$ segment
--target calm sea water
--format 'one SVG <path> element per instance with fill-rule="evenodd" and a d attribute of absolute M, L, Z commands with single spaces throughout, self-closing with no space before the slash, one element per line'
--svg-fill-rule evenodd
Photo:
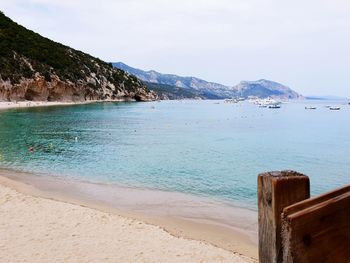
<path fill-rule="evenodd" d="M 245 102 L 237 104 L 209 101 L 163 101 L 148 103 L 104 103 L 85 105 L 11 110 L 0 112 L 0 167 L 13 168 L 18 170 L 94 182 L 113 183 L 128 186 L 182 192 L 211 198 L 255 209 L 256 205 L 256 181 L 258 173 L 272 170 L 293 169 L 311 176 L 312 193 L 317 194 L 350 182 L 350 106 L 341 103 L 316 101 L 291 102 L 283 105 L 281 109 L 260 108 L 255 105 Z M 324 106 L 339 104 L 343 108 L 339 111 L 331 111 Z M 307 105 L 316 105 L 318 110 L 304 110 Z M 28 151 L 33 146 L 34 152 Z"/>

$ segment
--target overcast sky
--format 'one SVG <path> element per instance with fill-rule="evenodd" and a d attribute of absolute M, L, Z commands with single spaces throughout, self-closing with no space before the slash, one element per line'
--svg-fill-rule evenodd
<path fill-rule="evenodd" d="M 0 9 L 13 20 L 47 37 L 105 60 L 114 62 L 121 61 L 132 66 L 146 70 L 153 69 L 161 72 L 189 76 L 194 76 L 232 86 L 243 80 L 270 79 L 287 85 L 305 95 L 334 95 L 350 97 L 350 0 L 203 0 L 101 0 L 97 1 L 87 0 L 0 0 Z"/>

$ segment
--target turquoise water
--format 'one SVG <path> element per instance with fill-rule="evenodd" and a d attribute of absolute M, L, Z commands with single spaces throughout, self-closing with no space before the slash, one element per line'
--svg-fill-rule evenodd
<path fill-rule="evenodd" d="M 11 110 L 0 112 L 0 167 L 13 168 L 18 170 L 94 182 L 112 183 L 136 187 L 182 192 L 211 198 L 254 209 L 256 208 L 256 179 L 258 173 L 271 170 L 292 169 L 310 175 L 313 195 L 350 183 L 350 106 L 343 104 L 341 111 L 331 111 L 324 106 L 331 102 L 313 101 L 295 102 L 284 104 L 281 109 L 260 108 L 247 102 L 236 104 L 223 103 L 217 104 L 212 101 L 163 101 L 148 103 L 104 103 L 85 105 Z M 304 106 L 317 105 L 317 110 L 305 110 Z M 28 151 L 31 146 L 35 151 Z M 342 104 L 338 102 L 330 105 Z"/>

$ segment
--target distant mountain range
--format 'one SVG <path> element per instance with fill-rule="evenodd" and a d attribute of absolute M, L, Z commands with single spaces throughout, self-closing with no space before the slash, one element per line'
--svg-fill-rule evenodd
<path fill-rule="evenodd" d="M 131 67 L 121 62 L 116 63 L 112 63 L 114 67 L 125 71 L 134 75 L 145 83 L 148 88 L 155 91 L 162 98 L 166 99 L 191 98 L 214 99 L 222 99 L 236 97 L 242 97 L 246 98 L 252 96 L 263 98 L 270 97 L 288 99 L 295 99 L 302 98 L 302 96 L 288 87 L 273 81 L 266 80 L 250 81 L 242 81 L 237 85 L 232 87 L 223 85 L 218 83 L 210 82 L 194 77 L 183 77 L 171 74 L 163 74 L 153 70 L 147 71 Z"/>
<path fill-rule="evenodd" d="M 129 73 L 134 75 L 144 82 L 148 87 L 152 86 L 153 90 L 157 92 L 161 92 L 161 96 L 165 95 L 162 88 L 156 84 L 167 85 L 168 90 L 167 93 L 171 93 L 173 89 L 187 92 L 187 96 L 191 98 L 215 99 L 228 98 L 235 96 L 235 93 L 232 88 L 221 84 L 206 81 L 198 78 L 192 77 L 183 77 L 171 74 L 163 74 L 153 70 L 145 71 L 131 67 L 121 62 L 116 63 L 112 63 L 115 68 L 121 69 Z M 152 82 L 152 85 L 148 84 Z"/>

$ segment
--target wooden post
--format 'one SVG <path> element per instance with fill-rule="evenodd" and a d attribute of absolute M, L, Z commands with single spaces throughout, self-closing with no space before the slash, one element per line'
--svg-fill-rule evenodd
<path fill-rule="evenodd" d="M 285 208 L 282 215 L 283 231 L 282 230 L 283 246 L 283 263 L 306 263 L 313 262 L 336 263 L 350 263 L 350 185 L 334 191 L 333 191 L 315 198 L 303 201 Z"/>
<path fill-rule="evenodd" d="M 283 258 L 281 231 L 281 214 L 284 208 L 295 203 L 306 199 L 310 197 L 310 185 L 308 176 L 292 171 L 284 171 L 280 172 L 271 172 L 258 175 L 258 186 L 259 234 L 259 263 L 281 263 Z"/>

